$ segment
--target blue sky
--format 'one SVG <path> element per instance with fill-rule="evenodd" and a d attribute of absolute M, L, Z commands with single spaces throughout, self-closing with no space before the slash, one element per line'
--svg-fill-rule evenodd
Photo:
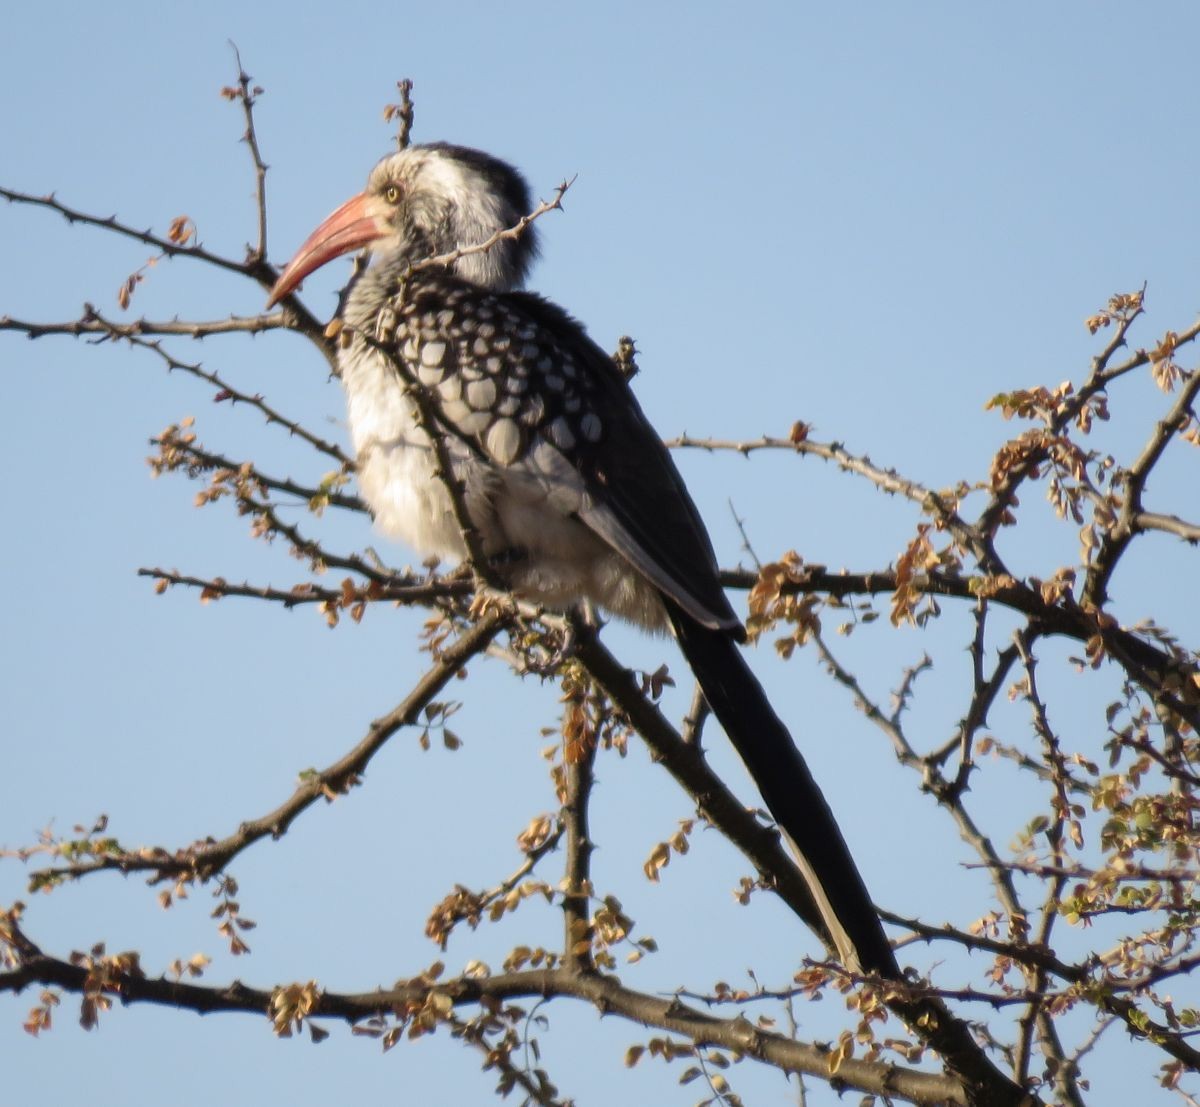
<path fill-rule="evenodd" d="M 270 257 L 279 264 L 391 145 L 379 113 L 403 75 L 416 81 L 417 137 L 477 144 L 521 165 L 539 196 L 576 173 L 565 210 L 543 221 L 544 256 L 531 284 L 578 314 L 604 347 L 629 332 L 642 350 L 638 395 L 663 434 L 783 435 L 795 419 L 934 486 L 979 476 L 1011 427 L 982 407 L 998 390 L 1081 377 L 1096 346 L 1082 322 L 1114 292 L 1150 285 L 1140 345 L 1194 318 L 1197 225 L 1194 50 L 1200 15 L 1192 4 L 918 5 L 339 5 L 209 3 L 11 10 L 0 45 L 0 182 L 159 230 L 186 212 L 209 247 L 235 255 L 253 234 L 252 186 L 236 109 L 217 95 L 235 74 L 229 39 L 265 93 L 256 120 L 270 172 Z M 219 507 L 197 513 L 181 479 L 148 480 L 146 438 L 190 414 L 205 442 L 311 477 L 322 469 L 247 413 L 214 408 L 203 388 L 129 352 L 0 335 L 0 444 L 9 493 L 2 566 L 10 587 L 0 638 L 6 762 L 0 776 L 0 845 L 21 845 L 52 818 L 60 831 L 105 811 L 122 841 L 181 844 L 273 807 L 302 767 L 332 761 L 403 694 L 419 670 L 413 615 L 371 611 L 361 627 L 328 632 L 316 616 L 228 602 L 203 608 L 179 589 L 159 599 L 133 573 L 144 564 L 286 584 L 301 574 L 284 552 L 246 541 L 244 523 Z M 459 754 L 421 754 L 411 735 L 384 752 L 358 794 L 304 818 L 281 844 L 255 849 L 237 864 L 246 914 L 260 922 L 247 962 L 221 955 L 203 892 L 167 916 L 137 881 L 107 880 L 32 903 L 29 929 L 51 949 L 138 946 L 152 969 L 202 948 L 216 957 L 211 980 L 316 979 L 333 989 L 367 988 L 412 971 L 438 955 L 419 935 L 427 909 L 457 881 L 482 885 L 516 866 L 511 840 L 531 814 L 551 807 L 536 729 L 555 723 L 554 695 L 475 665 Z M 272 1041 L 265 1024 L 137 1010 L 110 1014 L 98 1034 L 83 1035 L 65 1008 L 56 1032 L 34 1043 L 19 1030 L 26 1001 L 0 1003 L 0 1054 L 14 1102 L 176 1102 L 324 1101 L 342 1092 L 442 1104 L 484 1100 L 490 1086 L 473 1059 L 441 1039 L 388 1056 L 338 1030 L 321 1048 Z M 814 947 L 775 904 L 736 909 L 727 894 L 745 867 L 714 845 L 649 889 L 638 867 L 689 808 L 638 751 L 601 763 L 597 821 L 607 840 L 599 871 L 667 949 L 635 984 L 704 986 L 747 967 L 747 939 L 777 979 Z M 902 910 L 965 921 L 959 843 L 807 654 L 782 669 L 761 651 L 755 658 L 840 815 L 877 899 Z M 913 527 L 912 513 L 814 461 L 686 456 L 680 462 L 727 564 L 741 557 L 730 499 L 764 558 L 793 547 L 812 560 L 861 570 L 893 561 Z M 0 206 L 0 315 L 72 319 L 86 300 L 116 315 L 115 291 L 148 252 L 28 209 Z M 581 1102 L 692 1102 L 667 1070 L 624 1073 L 618 1061 L 635 1028 L 600 1026 L 589 1012 L 555 1010 L 546 1056 L 564 1091 Z M 341 396 L 300 341 L 280 338 L 180 348 L 330 433 L 340 435 Z M 261 310 L 257 290 L 179 261 L 156 267 L 136 294 L 135 313 L 208 317 Z M 1200 601 L 1178 583 L 1195 562 L 1160 538 L 1117 584 L 1116 600 L 1196 638 Z M 929 644 L 919 633 L 879 631 L 846 647 L 880 696 Z M 1111 1034 L 1107 1103 L 1150 1094 L 1151 1059 Z M 1140 441 L 1162 400 L 1135 385 L 1113 398 L 1129 419 L 1105 432 L 1113 448 Z M 450 967 L 557 929 L 557 917 L 452 944 Z M 1166 511 L 1186 508 L 1197 457 L 1173 457 L 1151 491 Z M 1074 536 L 1046 527 L 1044 543 L 1013 552 L 1022 572 L 1043 573 L 1074 553 Z M 742 1067 L 732 1079 L 751 1103 L 784 1103 L 795 1093 Z M 335 265 L 306 283 L 305 301 L 326 315 L 346 270 Z M 922 706 L 922 733 L 948 735 L 961 703 Z M 616 634 L 626 657 L 654 669 L 667 646 Z M 21 870 L 0 864 L 0 904 L 24 895 Z M 1100 744 L 1083 719 L 1059 721 L 1083 749 Z M 343 521 L 332 532 L 347 545 L 381 540 Z M 980 792 L 985 812 L 1003 811 L 1004 796 Z M 817 1010 L 800 1032 L 829 1033 Z M 967 641 L 961 623 L 933 643 Z M 948 647 L 944 675 L 965 662 Z"/>

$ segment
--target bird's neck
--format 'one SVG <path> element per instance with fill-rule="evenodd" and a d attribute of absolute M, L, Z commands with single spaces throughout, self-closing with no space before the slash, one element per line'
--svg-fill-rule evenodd
<path fill-rule="evenodd" d="M 344 296 L 343 321 L 350 326 L 359 329 L 369 329 L 383 305 L 396 297 L 406 277 L 412 275 L 412 266 L 417 259 L 410 257 L 408 253 L 395 250 L 373 251 L 369 264 L 360 267 L 353 276 Z"/>
<path fill-rule="evenodd" d="M 450 253 L 454 248 L 449 246 L 441 250 L 383 247 L 374 251 L 369 264 L 355 274 L 347 291 L 343 316 L 345 323 L 361 327 L 374 318 L 382 305 L 401 291 L 401 284 L 420 281 L 422 274 L 432 277 L 451 277 L 487 291 L 502 292 L 522 288 L 524 275 L 522 257 L 511 243 L 500 243 L 490 250 L 469 253 L 461 257 L 448 269 L 436 266 L 414 271 L 414 267 L 434 256 Z"/>

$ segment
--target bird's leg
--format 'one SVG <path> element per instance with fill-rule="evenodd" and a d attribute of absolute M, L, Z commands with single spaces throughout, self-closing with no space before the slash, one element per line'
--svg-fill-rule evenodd
<path fill-rule="evenodd" d="M 603 622 L 591 601 L 585 598 L 567 613 L 564 630 L 553 660 L 555 664 L 559 664 L 574 656 L 579 642 L 583 640 L 593 638 L 598 634 Z"/>
<path fill-rule="evenodd" d="M 541 613 L 525 616 L 525 623 L 540 622 L 544 629 L 538 632 L 535 648 L 525 650 L 525 671 L 547 679 L 557 676 L 565 663 L 576 656 L 579 643 L 587 637 L 595 635 L 599 627 L 599 620 L 591 609 L 572 608 L 562 615 L 557 615 L 547 620 L 538 618 Z"/>

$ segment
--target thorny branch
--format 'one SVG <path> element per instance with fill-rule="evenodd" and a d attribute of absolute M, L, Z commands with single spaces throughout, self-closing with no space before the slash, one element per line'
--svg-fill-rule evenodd
<path fill-rule="evenodd" d="M 1142 452 L 1125 475 L 1123 483 L 1123 501 L 1115 524 L 1106 537 L 1089 571 L 1083 594 L 1084 602 L 1100 608 L 1106 600 L 1108 585 L 1121 557 L 1136 534 L 1145 529 L 1142 500 L 1147 479 L 1174 436 L 1185 428 L 1194 414 L 1192 406 L 1200 390 L 1200 371 L 1194 371 L 1185 383 L 1170 411 L 1156 425 Z M 1174 530 L 1182 537 L 1188 538 L 1189 529 L 1178 519 L 1173 526 L 1163 525 L 1157 529 Z"/>
<path fill-rule="evenodd" d="M 242 391 L 216 373 L 205 369 L 201 364 L 182 361 L 169 352 L 161 341 L 142 337 L 142 326 L 151 328 L 143 333 L 169 335 L 172 324 L 180 327 L 179 333 L 202 339 L 206 333 L 225 333 L 229 330 L 266 330 L 288 325 L 272 323 L 273 316 L 246 320 L 247 326 L 243 327 L 239 319 L 228 324 L 188 323 L 166 324 L 118 324 L 106 319 L 91 304 L 85 304 L 82 317 L 77 322 L 56 324 L 32 324 L 0 315 L 0 331 L 9 330 L 22 332 L 32 339 L 47 334 L 81 336 L 87 334 L 98 334 L 102 340 L 124 340 L 132 346 L 153 353 L 172 371 L 178 371 L 204 381 L 215 389 L 215 399 L 233 406 L 244 404 L 259 411 L 268 423 L 282 427 L 290 434 L 344 465 L 351 468 L 352 462 L 340 447 L 314 434 L 296 421 L 287 418 L 267 403 L 261 395 Z M 327 360 L 333 357 L 322 337 L 320 348 Z"/>
<path fill-rule="evenodd" d="M 1050 768 L 1055 788 L 1053 804 L 1055 819 L 1047 833 L 1056 858 L 1064 857 L 1064 837 L 1074 833 L 1078 845 L 1082 843 L 1069 792 L 1068 773 L 1057 737 L 1051 729 L 1045 706 L 1037 692 L 1033 648 L 1036 635 L 1031 630 L 1015 635 L 1015 644 L 1025 669 L 1025 685 L 1033 713 L 1033 728 L 1043 743 L 1046 763 Z M 1018 1079 L 1024 1082 L 1028 1079 L 1031 1045 L 1035 1027 L 1046 1058 L 1056 1074 L 1057 1091 L 1066 1102 L 1082 1106 L 1083 1100 L 1076 1082 L 1076 1074 L 1066 1062 L 1065 1054 L 1054 1023 L 1048 1013 L 1043 996 L 1047 983 L 1043 969 L 1025 969 L 1027 986 L 1033 996 L 1018 1023 L 1018 1036 L 1015 1054 Z M 1033 945 L 1049 949 L 1052 929 L 1058 918 L 1057 906 L 1066 881 L 1053 880 L 1047 883 L 1039 924 L 1033 936 Z"/>
<path fill-rule="evenodd" d="M 126 323 L 117 323 L 101 318 L 90 304 L 84 306 L 83 314 L 76 320 L 54 323 L 40 323 L 0 316 L 0 329 L 23 333 L 31 339 L 52 335 L 79 337 L 92 334 L 111 339 L 151 336 L 180 336 L 200 339 L 219 334 L 255 334 L 288 327 L 287 321 L 277 313 L 245 317 L 231 316 L 227 319 L 210 321 L 152 321 L 145 318 Z"/>
<path fill-rule="evenodd" d="M 391 988 L 364 993 L 316 992 L 300 1019 L 340 1019 L 352 1025 L 366 1025 L 369 1018 L 397 1019 L 405 1026 L 425 1018 L 430 1029 L 456 1008 L 484 1003 L 507 1003 L 517 999 L 574 998 L 596 1006 L 600 1010 L 701 1043 L 725 1048 L 785 1071 L 829 1078 L 830 1049 L 823 1045 L 810 1045 L 755 1026 L 740 1018 L 721 1019 L 700 1011 L 678 1000 L 654 997 L 625 988 L 616 977 L 559 968 L 433 981 L 419 977 Z M 279 992 L 254 989 L 237 983 L 222 988 L 113 972 L 106 981 L 108 991 L 125 1003 L 150 1003 L 206 1013 L 222 1011 L 270 1015 Z M 836 1072 L 844 1088 L 922 1103 L 966 1104 L 966 1099 L 955 1079 L 902 1066 L 846 1058 Z M 89 986 L 88 969 L 38 952 L 10 972 L 0 972 L 0 993 L 42 984 L 80 993 Z"/>
<path fill-rule="evenodd" d="M 148 229 L 138 230 L 118 220 L 116 216 L 98 217 L 64 204 L 53 193 L 40 196 L 0 187 L 0 197 L 12 203 L 44 208 L 59 214 L 69 223 L 93 227 L 140 242 L 153 248 L 169 258 L 187 257 L 224 270 L 247 276 L 253 275 L 247 264 L 212 252 L 200 245 L 181 245 L 170 239 L 158 235 Z"/>
<path fill-rule="evenodd" d="M 473 591 L 471 580 L 461 577 L 455 579 L 439 578 L 418 581 L 410 575 L 398 575 L 383 582 L 372 581 L 367 587 L 355 586 L 351 581 L 349 592 L 345 584 L 339 588 L 326 588 L 305 580 L 289 589 L 255 585 L 248 582 L 233 583 L 220 578 L 202 578 L 160 568 L 140 568 L 137 574 L 169 586 L 176 585 L 197 589 L 208 599 L 235 597 L 257 599 L 280 604 L 286 608 L 315 604 L 337 607 L 348 607 L 361 602 L 385 601 L 409 605 L 435 606 L 447 600 L 468 597 Z"/>
<path fill-rule="evenodd" d="M 151 883 L 172 879 L 206 880 L 227 867 L 229 863 L 250 846 L 265 838 L 282 838 L 297 817 L 321 798 L 331 802 L 357 785 L 371 760 L 398 730 L 418 723 L 424 710 L 454 676 L 472 658 L 479 654 L 505 625 L 505 614 L 493 609 L 462 634 L 457 641 L 440 650 L 433 665 L 400 704 L 389 713 L 374 721 L 361 741 L 346 754 L 323 770 L 305 772 L 291 797 L 269 813 L 242 823 L 235 832 L 219 840 L 205 840 L 171 852 L 158 848 L 127 850 L 116 848 L 94 859 L 40 870 L 34 876 L 39 888 L 101 871 L 151 873 Z"/>
<path fill-rule="evenodd" d="M 712 774 L 700 750 L 677 734 L 657 709 L 638 689 L 631 676 L 594 636 L 581 636 L 576 649 L 580 660 L 646 742 L 655 757 L 696 800 L 699 811 L 757 866 L 762 877 L 831 949 L 835 948 L 802 877 L 781 847 L 777 833 L 761 827 L 740 807 L 721 781 Z M 976 1093 L 989 1097 L 972 1102 L 1015 1103 L 1012 1086 L 976 1046 L 967 1027 L 934 1001 L 899 993 L 890 982 L 887 1004 L 917 1032 Z"/>
<path fill-rule="evenodd" d="M 246 143 L 251 156 L 255 174 L 256 208 L 258 223 L 257 246 L 247 248 L 247 264 L 257 266 L 265 261 L 267 254 L 267 207 L 265 186 L 267 167 L 263 161 L 257 138 L 253 109 L 263 90 L 257 86 L 251 87 L 252 78 L 244 70 L 238 48 L 231 42 L 238 69 L 237 87 L 234 91 L 243 108 L 245 123 L 245 130 L 242 141 Z"/>
<path fill-rule="evenodd" d="M 487 253 L 501 242 L 518 240 L 533 222 L 552 211 L 562 210 L 562 199 L 577 178 L 573 177 L 556 186 L 554 197 L 550 201 L 543 200 L 530 212 L 523 216 L 513 226 L 496 232 L 483 241 L 439 255 L 432 256 L 415 263 L 408 269 L 406 276 L 429 269 L 450 268 L 463 258 L 478 253 Z"/>
<path fill-rule="evenodd" d="M 909 740 L 898 717 L 886 714 L 868 695 L 856 677 L 838 661 L 818 633 L 813 639 L 819 656 L 835 680 L 849 690 L 859 710 L 890 739 L 897 761 L 921 775 L 921 790 L 933 796 L 950 814 L 962 839 L 980 856 L 992 876 L 999 900 L 1011 919 L 1023 919 L 1025 915 L 1010 873 L 991 840 L 966 810 L 961 789 L 943 774 L 939 760 L 935 757 L 921 757 Z"/>
<path fill-rule="evenodd" d="M 592 892 L 591 861 L 594 845 L 590 835 L 589 808 L 598 743 L 583 723 L 581 705 L 568 701 L 564 728 L 564 751 L 566 795 L 562 815 L 567 837 L 567 857 L 563 881 L 564 943 L 567 964 L 584 971 L 593 971 L 591 926 L 588 909 Z"/>
<path fill-rule="evenodd" d="M 898 494 L 915 503 L 925 506 L 950 529 L 974 544 L 975 538 L 944 495 L 931 490 L 891 468 L 883 468 L 864 455 L 854 455 L 839 442 L 823 443 L 809 439 L 809 427 L 799 423 L 789 438 L 764 435 L 757 439 L 740 441 L 715 438 L 700 438 L 685 434 L 664 441 L 669 448 L 732 451 L 747 457 L 752 453 L 763 450 L 783 450 L 801 455 L 818 457 L 835 463 L 842 470 L 865 478 L 885 493 Z"/>
<path fill-rule="evenodd" d="M 291 479 L 274 477 L 263 472 L 248 461 L 242 462 L 208 450 L 197 444 L 190 434 L 175 430 L 150 440 L 150 445 L 158 447 L 161 454 L 152 460 L 156 472 L 183 467 L 193 479 L 208 473 L 212 478 L 212 490 L 224 489 L 229 480 L 243 480 L 258 488 L 295 497 L 314 508 L 334 507 L 361 514 L 367 514 L 366 504 L 355 495 L 342 492 L 332 487 L 316 487 L 299 484 Z"/>

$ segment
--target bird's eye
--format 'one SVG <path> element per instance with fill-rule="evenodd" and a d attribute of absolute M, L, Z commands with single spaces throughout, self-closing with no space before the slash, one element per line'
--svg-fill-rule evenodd
<path fill-rule="evenodd" d="M 391 184 L 385 189 L 383 194 L 386 201 L 390 204 L 397 204 L 401 198 L 402 192 L 400 186 L 396 184 Z"/>

